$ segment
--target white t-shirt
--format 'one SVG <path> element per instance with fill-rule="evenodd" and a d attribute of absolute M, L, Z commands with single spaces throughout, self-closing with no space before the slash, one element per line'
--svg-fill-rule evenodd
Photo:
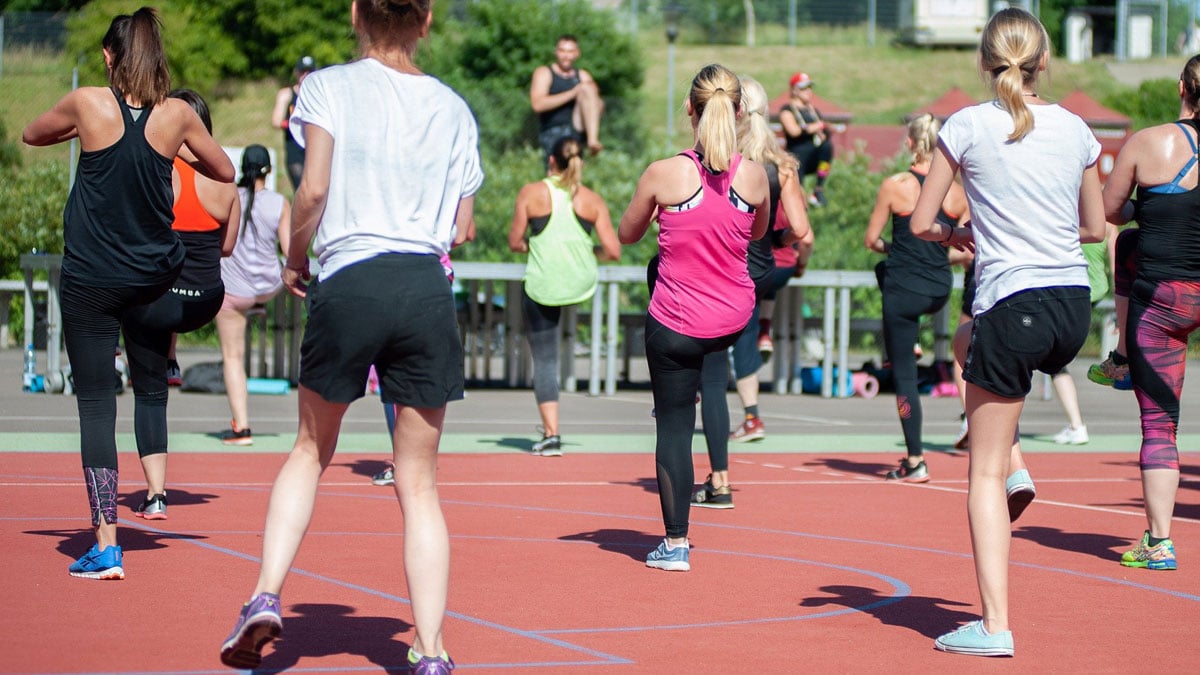
<path fill-rule="evenodd" d="M 939 134 L 940 144 L 959 165 L 969 205 L 976 249 L 976 294 L 972 310 L 977 316 L 1010 295 L 1028 289 L 1059 286 L 1089 286 L 1086 263 L 1079 241 L 1079 197 L 1083 171 L 1098 160 L 1101 145 L 1081 118 L 1057 105 L 1031 105 L 1035 128 L 1018 143 L 1006 140 L 1014 127 L 1011 116 L 994 100 L 966 108 L 949 117 Z"/>
<path fill-rule="evenodd" d="M 315 125 L 332 135 L 334 144 L 328 198 L 314 242 L 323 280 L 349 265 L 389 252 L 448 255 L 456 233 L 455 219 L 460 199 L 473 195 L 483 182 L 476 121 L 464 100 L 444 84 L 432 76 L 403 74 L 369 58 L 312 72 L 305 78 L 289 123 L 293 134 L 303 143 L 303 125 Z"/>

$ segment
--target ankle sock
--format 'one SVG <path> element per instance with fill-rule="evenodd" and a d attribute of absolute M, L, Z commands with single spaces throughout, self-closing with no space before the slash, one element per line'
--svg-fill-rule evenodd
<path fill-rule="evenodd" d="M 1153 547 L 1158 546 L 1162 542 L 1170 538 L 1157 538 L 1152 536 L 1148 536 L 1147 543 L 1149 547 Z"/>
<path fill-rule="evenodd" d="M 1110 354 L 1113 364 L 1119 366 L 1123 366 L 1128 364 L 1128 360 L 1127 357 L 1119 353 L 1114 350 Z"/>
<path fill-rule="evenodd" d="M 758 418 L 759 414 L 758 405 L 754 405 L 750 406 L 746 406 L 745 411 L 745 417 L 748 419 Z"/>

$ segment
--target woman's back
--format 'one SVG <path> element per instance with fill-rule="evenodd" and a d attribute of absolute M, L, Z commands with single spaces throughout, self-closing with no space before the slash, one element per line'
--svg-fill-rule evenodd
<path fill-rule="evenodd" d="M 1197 124 L 1191 121 L 1159 125 L 1140 133 L 1132 149 L 1136 153 L 1135 174 L 1138 185 L 1138 199 L 1135 203 L 1134 216 L 1141 229 L 1138 244 L 1138 277 L 1153 281 L 1200 281 L 1200 189 L 1197 185 Z"/>
<path fill-rule="evenodd" d="M 285 198 L 275 191 L 263 188 L 254 193 L 249 218 L 245 219 L 232 255 L 221 260 L 222 276 L 228 294 L 242 297 L 252 297 L 273 293 L 281 287 L 278 247 L 280 221 L 285 205 Z M 240 187 L 238 191 L 242 204 L 248 204 L 251 196 L 248 188 Z"/>
<path fill-rule="evenodd" d="M 974 310 L 977 315 L 1014 292 L 1029 288 L 1070 285 L 1087 286 L 1087 266 L 1080 247 L 1080 190 L 1084 170 L 1096 162 L 1100 146 L 1083 120 L 1057 105 L 1029 105 L 1035 121 L 1033 129 L 1020 141 L 1007 140 L 1013 124 L 1010 114 L 994 102 L 985 102 L 954 114 L 943 127 L 939 137 L 961 169 L 972 218 L 979 284 Z"/>

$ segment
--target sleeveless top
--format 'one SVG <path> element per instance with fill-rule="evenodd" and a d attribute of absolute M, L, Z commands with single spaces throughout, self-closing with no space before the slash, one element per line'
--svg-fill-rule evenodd
<path fill-rule="evenodd" d="M 228 295 L 246 298 L 274 294 L 282 288 L 280 257 L 277 250 L 279 222 L 285 197 L 265 188 L 254 193 L 249 220 L 242 216 L 242 223 L 232 255 L 221 260 L 222 278 Z M 249 202 L 251 192 L 246 188 L 241 186 L 238 190 L 243 210 Z"/>
<path fill-rule="evenodd" d="M 748 272 L 753 282 L 757 285 L 762 283 L 773 274 L 775 266 L 775 258 L 772 240 L 776 217 L 776 208 L 780 200 L 781 187 L 779 179 L 778 167 L 767 161 L 764 165 L 767 174 L 769 189 L 769 203 L 768 228 L 764 236 L 757 240 L 751 241 L 748 246 Z"/>
<path fill-rule="evenodd" d="M 884 262 L 887 273 L 887 284 L 930 297 L 936 297 L 949 294 L 952 286 L 952 277 L 946 247 L 939 242 L 923 240 L 912 234 L 910 226 L 911 213 L 892 213 L 892 240 L 890 252 Z M 958 219 L 939 207 L 935 221 L 953 227 Z M 921 186 L 926 176 L 910 170 Z"/>
<path fill-rule="evenodd" d="M 556 180 L 548 177 L 542 181 L 549 190 L 551 201 L 551 214 L 544 227 L 529 238 L 529 256 L 524 275 L 525 290 L 531 299 L 543 306 L 563 306 L 576 304 L 593 297 L 597 284 L 598 266 L 591 239 L 574 212 L 571 192 L 559 186 Z"/>
<path fill-rule="evenodd" d="M 575 102 L 571 101 L 557 108 L 539 113 L 540 126 L 542 130 L 554 127 L 571 125 L 575 106 Z M 569 90 L 578 85 L 580 81 L 577 69 L 572 77 L 561 76 L 551 66 L 550 70 L 552 77 L 549 94 L 558 94 Z"/>
<path fill-rule="evenodd" d="M 304 159 L 304 148 L 297 141 L 291 132 L 290 124 L 286 124 L 282 130 L 285 153 L 285 162 L 288 164 L 303 163 Z M 287 114 L 284 120 L 290 120 L 297 102 L 298 95 L 294 86 L 291 89 L 291 98 L 287 110 Z"/>
<path fill-rule="evenodd" d="M 183 268 L 174 288 L 189 290 L 207 290 L 221 285 L 221 249 L 222 231 L 221 224 L 206 211 L 197 194 L 195 183 L 197 174 L 192 167 L 177 156 L 173 163 L 180 176 L 180 192 L 174 206 L 175 221 L 172 226 L 184 244 L 186 253 Z"/>
<path fill-rule="evenodd" d="M 64 208 L 64 240 L 63 277 L 98 288 L 119 288 L 157 285 L 175 279 L 183 262 L 185 248 L 171 228 L 173 195 L 171 175 L 172 159 L 163 156 L 149 145 L 143 133 L 154 108 L 146 107 L 136 121 L 121 93 L 113 89 L 124 125 L 122 137 L 104 149 L 80 152 L 75 183 Z"/>
<path fill-rule="evenodd" d="M 1189 190 L 1178 187 L 1178 183 L 1197 160 L 1194 156 L 1172 182 L 1174 190 L 1168 193 L 1155 186 L 1138 189 L 1138 199 L 1135 203 L 1135 218 L 1141 230 L 1138 242 L 1137 278 L 1152 281 L 1200 281 L 1200 185 Z M 1186 125 L 1200 132 L 1200 125 L 1194 119 L 1176 123 L 1182 128 Z M 1198 149 L 1190 134 L 1185 131 L 1194 153 Z"/>
<path fill-rule="evenodd" d="M 804 146 L 819 144 L 817 137 L 813 134 L 803 130 L 796 136 L 789 136 L 785 128 L 784 133 L 787 151 L 795 154 L 798 149 Z M 791 112 L 799 125 L 803 126 L 814 123 L 820 120 L 819 113 L 799 109 L 795 104 L 790 103 L 784 108 Z"/>
<path fill-rule="evenodd" d="M 703 166 L 697 154 L 691 150 L 681 153 L 692 160 L 703 183 L 697 194 L 682 205 L 661 208 L 658 216 L 660 257 L 659 278 L 647 312 L 666 327 L 680 334 L 696 338 L 713 338 L 725 336 L 742 330 L 749 320 L 755 304 L 754 286 L 748 274 L 746 258 L 755 215 L 753 207 L 745 205 L 732 189 L 732 181 L 743 158 L 738 154 L 733 154 L 728 171 L 713 173 Z"/>

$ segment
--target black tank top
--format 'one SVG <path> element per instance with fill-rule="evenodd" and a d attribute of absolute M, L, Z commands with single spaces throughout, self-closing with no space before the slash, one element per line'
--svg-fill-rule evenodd
<path fill-rule="evenodd" d="M 1138 199 L 1135 203 L 1135 218 L 1141 230 L 1139 238 L 1137 276 L 1148 281 L 1200 281 L 1200 185 L 1188 191 L 1180 193 L 1159 193 L 1139 188 Z M 1194 119 L 1185 121 L 1200 134 L 1200 125 Z"/>
<path fill-rule="evenodd" d="M 941 243 L 921 239 L 912 234 L 910 227 L 911 213 L 892 215 L 892 236 L 891 249 L 885 263 L 887 274 L 887 284 L 932 297 L 947 295 L 952 287 L 952 277 L 946 249 Z M 935 221 L 954 227 L 957 219 L 939 208 Z M 922 186 L 925 176 L 913 171 L 909 171 Z"/>
<path fill-rule="evenodd" d="M 539 114 L 541 129 L 547 129 L 553 127 L 571 125 L 575 105 L 572 101 L 559 107 Z M 552 95 L 568 91 L 580 83 L 577 70 L 574 76 L 568 77 L 560 76 L 551 66 L 552 81 L 548 93 Z"/>
<path fill-rule="evenodd" d="M 768 230 L 761 239 L 750 241 L 747 254 L 749 275 L 756 286 L 760 284 L 773 273 L 775 265 L 771 233 L 774 229 L 775 216 L 780 197 L 781 189 L 777 167 L 773 163 L 763 162 L 764 167 L 767 173 L 769 188 Z"/>
<path fill-rule="evenodd" d="M 76 180 L 64 210 L 64 241 L 63 276 L 93 287 L 114 288 L 156 285 L 174 279 L 179 273 L 185 254 L 184 247 L 171 227 L 173 220 L 172 159 L 160 154 L 147 143 L 144 132 L 153 109 L 147 106 L 136 121 L 121 92 L 114 90 L 124 123 L 123 136 L 105 149 L 80 152 Z"/>
<path fill-rule="evenodd" d="M 814 144 L 815 135 L 802 130 L 800 134 L 796 136 L 792 136 L 788 135 L 785 128 L 784 134 L 786 143 L 786 147 L 791 154 L 796 154 L 801 147 Z M 802 127 L 816 122 L 820 120 L 820 115 L 801 110 L 793 104 L 789 104 L 786 109 L 789 110 L 794 117 L 798 125 Z"/>

